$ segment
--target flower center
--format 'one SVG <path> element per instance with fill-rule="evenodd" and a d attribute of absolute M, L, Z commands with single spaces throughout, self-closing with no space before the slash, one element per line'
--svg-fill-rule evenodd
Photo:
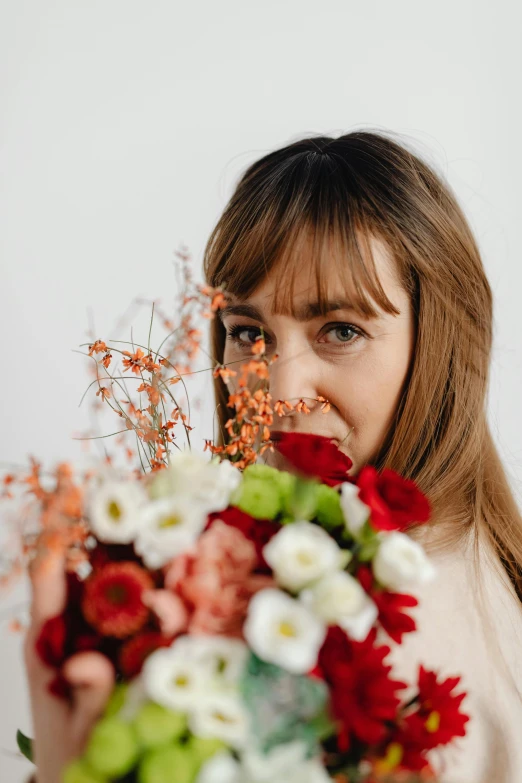
<path fill-rule="evenodd" d="M 309 551 L 302 550 L 297 553 L 297 559 L 300 564 L 305 566 L 309 566 L 313 564 L 314 560 L 313 556 Z"/>
<path fill-rule="evenodd" d="M 175 514 L 168 515 L 170 516 L 163 517 L 159 523 L 159 528 L 163 528 L 162 529 L 176 526 L 182 523 L 182 519 L 180 516 Z"/>
<path fill-rule="evenodd" d="M 183 688 L 187 687 L 189 684 L 189 678 L 185 675 L 179 674 L 174 680 L 174 684 L 176 687 Z"/>
<path fill-rule="evenodd" d="M 283 636 L 289 638 L 293 638 L 297 636 L 294 625 L 290 622 L 286 621 L 282 621 L 279 625 L 279 633 Z"/>
<path fill-rule="evenodd" d="M 113 500 L 108 503 L 107 512 L 109 516 L 113 521 L 118 522 L 122 515 L 121 506 L 115 501 Z"/>
<path fill-rule="evenodd" d="M 437 732 L 440 726 L 440 713 L 436 711 L 432 711 L 425 722 L 426 728 L 429 733 L 433 733 Z"/>
<path fill-rule="evenodd" d="M 123 585 L 119 584 L 112 584 L 107 588 L 106 595 L 110 603 L 117 605 L 121 605 L 125 604 L 128 598 L 127 590 Z"/>
<path fill-rule="evenodd" d="M 218 721 L 227 724 L 232 724 L 235 722 L 234 719 L 222 713 L 222 712 L 217 711 L 213 713 L 213 717 Z"/>

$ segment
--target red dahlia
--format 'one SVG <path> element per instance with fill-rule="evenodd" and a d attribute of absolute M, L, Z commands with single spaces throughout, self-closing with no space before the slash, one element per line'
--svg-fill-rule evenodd
<path fill-rule="evenodd" d="M 120 639 L 127 637 L 138 631 L 145 623 L 149 616 L 149 610 L 142 600 L 143 591 L 154 588 L 154 584 L 151 575 L 136 563 L 124 561 L 109 563 L 91 574 L 86 581 L 82 603 L 82 608 L 85 619 L 103 635 Z"/>
<path fill-rule="evenodd" d="M 406 529 L 409 525 L 426 522 L 430 518 L 431 510 L 428 499 L 418 488 L 413 480 L 404 478 L 391 469 L 385 469 L 379 474 L 373 465 L 365 465 L 357 476 L 356 483 L 359 488 L 359 498 L 371 508 L 370 523 L 374 528 L 385 531 Z"/>
<path fill-rule="evenodd" d="M 371 569 L 362 566 L 357 573 L 357 577 L 364 589 L 370 596 L 378 608 L 378 619 L 382 627 L 395 643 L 400 644 L 404 634 L 417 630 L 415 620 L 404 610 L 418 606 L 418 600 L 412 595 L 389 592 L 375 585 Z"/>
<path fill-rule="evenodd" d="M 126 641 L 122 646 L 119 655 L 119 667 L 123 675 L 126 679 L 130 679 L 136 676 L 140 673 L 146 658 L 157 649 L 161 647 L 169 647 L 173 640 L 173 637 L 167 637 L 156 631 L 145 631 Z"/>
<path fill-rule="evenodd" d="M 469 720 L 468 716 L 460 710 L 461 705 L 466 696 L 466 692 L 454 693 L 455 688 L 459 685 L 461 678 L 457 677 L 448 678 L 438 682 L 436 673 L 425 669 L 420 665 L 418 687 L 419 685 L 418 707 L 416 711 L 406 717 L 404 734 L 409 743 L 425 749 L 430 749 L 440 745 L 448 744 L 456 737 L 466 735 L 466 724 Z"/>
<path fill-rule="evenodd" d="M 392 667 L 383 663 L 391 648 L 385 646 L 375 646 L 376 630 L 372 630 L 364 642 L 355 642 L 350 640 L 342 629 L 336 626 L 329 628 L 327 636 L 319 655 L 318 669 L 331 688 L 331 701 L 333 716 L 339 725 L 338 740 L 339 748 L 343 751 L 348 751 L 354 739 L 372 746 L 384 740 L 387 732 L 387 722 L 396 720 L 400 700 L 396 692 L 406 688 L 405 683 L 393 680 L 389 676 Z"/>
<path fill-rule="evenodd" d="M 323 483 L 332 486 L 348 480 L 347 471 L 352 467 L 353 463 L 351 459 L 337 448 L 332 439 L 327 437 L 309 433 L 290 433 L 282 432 L 279 440 L 274 443 L 275 448 L 292 464 L 297 471 L 306 476 L 317 478 Z"/>

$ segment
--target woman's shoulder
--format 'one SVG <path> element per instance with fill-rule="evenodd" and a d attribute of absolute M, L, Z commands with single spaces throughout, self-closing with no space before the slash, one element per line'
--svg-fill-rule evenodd
<path fill-rule="evenodd" d="M 522 606 L 495 552 L 486 539 L 479 540 L 469 536 L 448 549 L 438 546 L 433 552 L 434 541 L 425 541 L 437 571 L 437 578 L 417 592 L 420 604 L 415 611 L 418 632 L 405 637 L 402 645 L 392 649 L 391 658 L 397 675 L 409 682 L 414 681 L 420 664 L 437 670 L 444 676 L 462 675 L 461 686 L 468 694 L 463 707 L 471 717 L 467 736 L 434 757 L 433 761 L 440 769 L 445 766 L 441 776 L 445 783 L 522 782 L 522 751 L 520 740 L 520 727 L 522 723 Z"/>

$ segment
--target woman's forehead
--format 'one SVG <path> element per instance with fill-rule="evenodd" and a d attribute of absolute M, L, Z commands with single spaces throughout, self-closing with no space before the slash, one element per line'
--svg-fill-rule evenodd
<path fill-rule="evenodd" d="M 343 266 L 350 262 L 339 256 L 339 251 L 334 249 L 331 256 L 324 258 L 319 269 L 316 261 L 302 244 L 296 254 L 287 256 L 266 273 L 261 282 L 248 297 L 239 297 L 230 292 L 226 296 L 229 304 L 228 312 L 238 310 L 237 306 L 246 303 L 251 304 L 264 313 L 271 315 L 289 315 L 300 321 L 305 321 L 336 310 L 361 310 L 361 289 L 366 289 L 364 297 L 370 299 L 374 308 L 382 313 L 382 309 L 371 294 L 364 279 L 357 284 L 354 274 L 346 274 Z M 404 298 L 406 294 L 400 283 L 396 266 L 384 243 L 377 239 L 371 238 L 371 249 L 376 276 L 386 296 L 394 304 Z"/>

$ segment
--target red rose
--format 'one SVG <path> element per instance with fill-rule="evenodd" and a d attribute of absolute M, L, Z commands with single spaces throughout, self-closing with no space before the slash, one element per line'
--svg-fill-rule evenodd
<path fill-rule="evenodd" d="M 274 444 L 275 448 L 289 461 L 298 472 L 308 477 L 316 478 L 327 485 L 332 486 L 350 480 L 346 473 L 353 465 L 353 461 L 336 447 L 331 438 L 309 433 L 290 433 L 282 432 L 279 439 Z"/>
<path fill-rule="evenodd" d="M 327 636 L 319 655 L 318 670 L 330 687 L 332 714 L 338 725 L 338 744 L 341 751 L 347 751 L 354 741 L 374 745 L 385 740 L 388 732 L 388 722 L 396 720 L 400 701 L 397 692 L 405 688 L 405 683 L 393 680 L 389 676 L 392 667 L 383 663 L 391 648 L 385 646 L 375 646 L 376 630 L 372 630 L 364 642 L 351 641 L 340 627 L 335 626 L 329 628 Z"/>
<path fill-rule="evenodd" d="M 404 478 L 391 469 L 385 469 L 379 474 L 373 465 L 366 465 L 361 470 L 356 480 L 356 484 L 359 488 L 359 499 L 371 508 L 370 523 L 375 529 L 384 531 L 397 530 L 403 530 L 412 524 L 427 522 L 430 517 L 431 511 L 428 499 L 418 488 L 413 480 Z"/>

